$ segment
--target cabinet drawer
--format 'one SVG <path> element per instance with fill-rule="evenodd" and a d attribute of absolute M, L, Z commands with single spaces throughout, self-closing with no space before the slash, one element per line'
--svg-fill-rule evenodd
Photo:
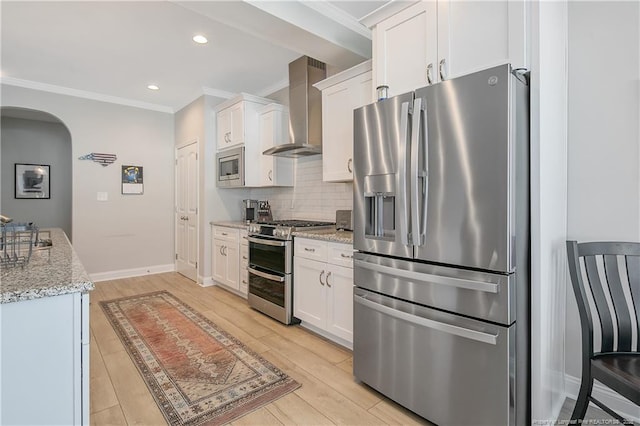
<path fill-rule="evenodd" d="M 225 227 L 215 226 L 214 225 L 213 236 L 214 239 L 222 240 L 230 242 L 238 242 L 239 236 L 239 230 L 237 229 Z"/>
<path fill-rule="evenodd" d="M 240 248 L 240 261 L 241 269 L 243 268 L 241 267 L 246 267 L 248 263 L 249 250 L 247 245 L 241 245 Z"/>
<path fill-rule="evenodd" d="M 353 268 L 353 246 L 346 244 L 332 243 L 328 243 L 328 263 L 332 264 L 346 267 Z"/>
<path fill-rule="evenodd" d="M 294 246 L 294 255 L 298 257 L 325 262 L 327 261 L 328 243 L 324 241 L 301 238 L 296 238 Z"/>
<path fill-rule="evenodd" d="M 248 291 L 249 275 L 246 266 L 244 267 L 241 266 L 240 270 L 239 279 L 239 291 L 245 295 L 245 298 Z"/>
<path fill-rule="evenodd" d="M 246 229 L 244 229 L 239 231 L 240 242 L 241 246 L 248 246 L 248 233 Z"/>

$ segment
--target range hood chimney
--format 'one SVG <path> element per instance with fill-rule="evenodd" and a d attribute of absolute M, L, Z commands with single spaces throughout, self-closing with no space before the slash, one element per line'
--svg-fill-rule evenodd
<path fill-rule="evenodd" d="M 277 156 L 294 158 L 322 153 L 322 103 L 321 92 L 312 85 L 326 78 L 326 64 L 304 55 L 289 64 L 289 114 L 290 118 L 289 127 L 290 142 L 273 147 L 263 152 L 263 154 Z"/>

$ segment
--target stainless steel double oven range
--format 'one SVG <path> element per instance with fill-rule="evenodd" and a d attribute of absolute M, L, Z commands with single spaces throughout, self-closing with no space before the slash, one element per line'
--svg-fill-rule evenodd
<path fill-rule="evenodd" d="M 250 306 L 285 324 L 299 323 L 293 316 L 293 242 L 292 231 L 318 229 L 331 227 L 335 223 L 300 220 L 283 220 L 281 221 L 258 222 L 250 225 L 248 238 L 249 244 L 249 285 L 248 302 Z"/>

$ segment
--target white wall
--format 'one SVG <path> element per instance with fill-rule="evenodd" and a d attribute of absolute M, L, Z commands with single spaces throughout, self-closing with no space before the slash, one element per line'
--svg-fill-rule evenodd
<path fill-rule="evenodd" d="M 640 2 L 569 2 L 569 90 L 568 237 L 580 241 L 609 240 L 640 241 Z M 566 317 L 566 355 L 567 391 L 572 396 L 577 395 L 581 364 L 580 357 L 581 342 L 580 322 L 572 289 L 568 285 Z M 627 407 L 628 410 L 636 409 L 635 417 L 640 417 L 636 407 Z"/>
<path fill-rule="evenodd" d="M 173 187 L 174 126 L 172 114 L 159 112 L 7 85 L 2 85 L 2 106 L 20 107 L 44 111 L 53 115 L 65 124 L 71 134 L 73 166 L 73 225 L 74 247 L 88 272 L 96 279 L 119 275 L 134 275 L 148 271 L 155 272 L 173 267 Z M 140 165 L 144 167 L 144 195 L 121 195 L 120 165 Z M 81 156 L 92 152 L 113 153 L 119 157 L 114 164 L 104 167 L 92 161 L 77 159 Z M 98 191 L 108 193 L 108 201 L 100 202 L 95 199 Z"/>
<path fill-rule="evenodd" d="M 567 280 L 566 252 L 565 248 L 567 211 L 567 126 L 567 3 L 563 1 L 550 2 L 534 2 L 530 3 L 531 21 L 531 246 L 531 352 L 532 420 L 547 421 L 556 420 L 564 400 L 564 326 L 565 288 Z"/>
<path fill-rule="evenodd" d="M 66 127 L 59 123 L 2 116 L 1 122 L 2 147 L 1 180 L 2 214 L 13 218 L 17 222 L 33 222 L 41 228 L 48 227 L 61 227 L 72 240 L 72 176 L 71 137 Z M 50 199 L 15 199 L 15 167 L 16 163 L 49 164 Z"/>

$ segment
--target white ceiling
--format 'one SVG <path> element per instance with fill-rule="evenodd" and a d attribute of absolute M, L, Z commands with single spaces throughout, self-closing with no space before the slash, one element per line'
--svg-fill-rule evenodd
<path fill-rule="evenodd" d="M 358 19 L 388 2 L 388 0 L 364 1 L 147 1 L 131 2 L 67 1 L 3 1 L 1 5 L 1 70 L 3 83 L 58 91 L 63 88 L 86 92 L 90 95 L 105 95 L 116 101 L 128 101 L 167 111 L 176 111 L 204 93 L 225 98 L 240 91 L 263 96 L 286 86 L 288 63 L 305 53 L 338 69 L 344 69 L 369 58 L 371 54 L 370 31 L 358 23 Z M 203 46 L 193 43 L 192 36 L 199 33 L 208 36 L 209 43 Z M 145 87 L 155 83 L 161 90 L 153 92 Z"/>

